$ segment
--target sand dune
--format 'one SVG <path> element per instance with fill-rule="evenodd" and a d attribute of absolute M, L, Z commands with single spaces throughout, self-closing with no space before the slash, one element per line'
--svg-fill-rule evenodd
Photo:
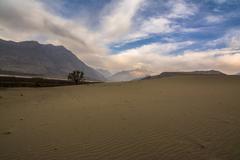
<path fill-rule="evenodd" d="M 49 88 L 30 88 L 0 89 L 0 160 L 7 160 L 21 159 L 26 160 L 38 159 L 43 160 L 50 159 L 89 160 L 93 159 L 136 160 L 149 160 L 153 159 L 172 160 L 186 159 L 203 160 L 240 160 L 240 78 L 233 76 L 180 76 L 159 79 L 121 83 L 108 83 L 79 86 L 73 86 Z"/>

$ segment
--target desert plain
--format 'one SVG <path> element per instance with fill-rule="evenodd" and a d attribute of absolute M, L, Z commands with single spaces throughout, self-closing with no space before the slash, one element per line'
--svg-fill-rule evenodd
<path fill-rule="evenodd" d="M 158 79 L 128 82 L 106 83 L 87 85 L 40 88 L 0 88 L 0 160 L 96 160 L 182 160 L 240 160 L 240 77 L 236 76 L 178 76 Z"/>

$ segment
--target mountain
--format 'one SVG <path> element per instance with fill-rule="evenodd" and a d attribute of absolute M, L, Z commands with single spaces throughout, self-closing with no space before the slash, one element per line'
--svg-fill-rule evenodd
<path fill-rule="evenodd" d="M 86 78 L 94 80 L 105 80 L 104 76 L 103 76 L 98 72 L 94 69 L 90 67 L 77 58 L 71 51 L 62 46 L 56 46 L 49 44 L 41 44 L 35 41 L 28 41 L 20 42 L 6 41 L 0 39 L 0 70 L 10 72 L 16 72 L 28 74 L 34 74 L 53 77 L 66 78 L 68 73 L 74 70 L 80 70 L 84 72 Z"/>
<path fill-rule="evenodd" d="M 106 79 L 112 76 L 112 73 L 110 71 L 103 69 L 97 69 L 98 72 L 103 75 Z"/>
<path fill-rule="evenodd" d="M 240 75 L 240 73 L 235 74 L 238 75 Z"/>
<path fill-rule="evenodd" d="M 201 71 L 185 72 L 163 72 L 159 75 L 153 76 L 149 76 L 142 79 L 153 79 L 166 77 L 181 76 L 186 76 L 201 75 L 223 75 L 221 76 L 227 75 L 219 71 L 214 70 L 210 70 L 208 71 Z"/>
<path fill-rule="evenodd" d="M 145 77 L 151 74 L 151 72 L 143 69 L 136 69 L 134 70 L 122 71 L 115 74 L 108 78 L 111 81 L 129 81 Z"/>

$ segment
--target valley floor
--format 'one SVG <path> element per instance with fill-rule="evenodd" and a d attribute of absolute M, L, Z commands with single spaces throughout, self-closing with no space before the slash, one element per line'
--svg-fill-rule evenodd
<path fill-rule="evenodd" d="M 157 159 L 168 160 L 187 160 L 240 160 L 240 78 L 236 76 L 180 76 L 159 79 L 121 83 L 106 83 L 87 85 L 46 88 L 14 88 L 8 89 L 0 88 L 0 160 L 13 160 L 17 159 L 30 160 L 34 159 L 39 160 L 55 159 L 84 160 L 100 159 L 107 160 L 153 160 Z"/>

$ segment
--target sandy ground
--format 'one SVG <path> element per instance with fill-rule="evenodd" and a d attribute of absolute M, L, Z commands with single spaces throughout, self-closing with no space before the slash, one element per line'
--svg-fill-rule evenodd
<path fill-rule="evenodd" d="M 0 160 L 54 160 L 89 160 L 93 159 L 114 160 L 186 160 L 240 160 L 240 78 L 234 77 L 211 77 L 205 76 L 195 77 L 187 76 L 185 77 L 174 77 L 152 80 L 123 83 L 112 83 L 78 86 L 47 88 L 28 88 L 0 89 Z"/>

